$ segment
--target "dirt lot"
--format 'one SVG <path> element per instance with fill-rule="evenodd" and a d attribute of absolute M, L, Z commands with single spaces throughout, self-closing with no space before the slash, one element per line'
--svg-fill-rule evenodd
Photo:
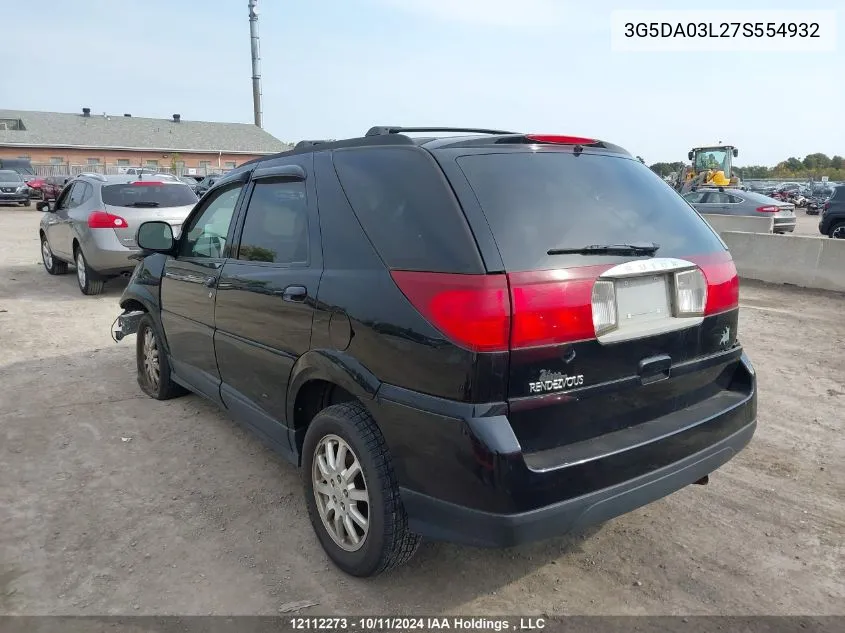
<path fill-rule="evenodd" d="M 142 395 L 134 379 L 134 337 L 115 345 L 109 335 L 123 283 L 110 283 L 101 298 L 82 297 L 73 275 L 49 278 L 40 264 L 36 212 L 0 207 L 0 614 L 274 614 L 286 603 L 309 599 L 319 604 L 307 613 L 551 614 L 844 614 L 845 454 L 842 411 L 845 404 L 845 297 L 744 284 L 740 336 L 758 369 L 760 386 L 759 429 L 750 447 L 711 478 L 709 487 L 694 486 L 582 535 L 500 552 L 426 543 L 409 566 L 369 582 L 346 577 L 330 565 L 314 537 L 303 506 L 297 473 L 214 408 L 194 395 L 161 404 Z"/>

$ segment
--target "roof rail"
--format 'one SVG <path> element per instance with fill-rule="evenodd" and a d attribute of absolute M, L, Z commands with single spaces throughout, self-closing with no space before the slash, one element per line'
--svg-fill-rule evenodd
<path fill-rule="evenodd" d="M 435 127 L 413 127 L 391 126 L 375 126 L 369 129 L 365 136 L 369 137 L 410 132 L 460 132 L 478 134 L 503 135 L 516 134 L 512 132 L 500 130 L 478 128 Z"/>
<path fill-rule="evenodd" d="M 293 149 L 297 150 L 322 144 L 334 142 L 334 139 L 329 139 L 327 140 L 304 140 L 300 141 L 295 144 Z"/>
<path fill-rule="evenodd" d="M 105 182 L 107 181 L 106 177 L 102 174 L 96 173 L 84 172 L 76 175 L 79 176 L 83 176 L 88 177 Z"/>

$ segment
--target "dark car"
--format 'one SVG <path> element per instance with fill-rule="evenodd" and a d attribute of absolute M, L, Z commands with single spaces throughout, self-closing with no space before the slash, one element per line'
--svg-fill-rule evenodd
<path fill-rule="evenodd" d="M 39 210 L 44 210 L 45 206 L 56 201 L 63 189 L 73 177 L 69 175 L 62 175 L 58 176 L 48 176 L 44 178 L 41 187 L 41 191 L 43 200 L 40 204 Z"/>
<path fill-rule="evenodd" d="M 839 185 L 832 188 L 832 192 L 830 197 L 827 201 L 823 203 L 819 224 L 819 230 L 821 234 L 826 235 L 832 238 L 845 239 L 845 185 Z"/>
<path fill-rule="evenodd" d="M 192 390 L 224 408 L 301 469 L 305 500 L 318 539 L 337 566 L 359 577 L 377 574 L 410 558 L 422 537 L 480 546 L 507 546 L 562 534 L 617 516 L 707 477 L 748 444 L 756 427 L 756 377 L 737 337 L 739 282 L 730 253 L 706 222 L 650 169 L 619 147 L 593 139 L 474 130 L 444 138 L 425 128 L 373 128 L 365 137 L 299 148 L 244 164 L 215 183 L 190 214 L 178 239 L 164 222 L 141 224 L 137 239 L 145 254 L 121 299 L 115 338 L 136 333 L 137 377 L 143 392 L 161 400 Z"/>
<path fill-rule="evenodd" d="M 197 183 L 195 189 L 195 193 L 199 196 L 201 196 L 213 186 L 217 180 L 221 179 L 221 175 L 208 175 L 201 180 Z"/>

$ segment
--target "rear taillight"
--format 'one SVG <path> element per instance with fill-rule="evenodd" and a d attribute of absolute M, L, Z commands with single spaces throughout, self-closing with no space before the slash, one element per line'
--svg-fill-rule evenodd
<path fill-rule="evenodd" d="M 88 227 L 94 229 L 109 228 L 113 229 L 122 228 L 128 228 L 128 224 L 126 220 L 119 216 L 102 211 L 93 211 L 88 217 Z"/>
<path fill-rule="evenodd" d="M 512 273 L 508 274 L 512 309 L 511 348 L 535 347 L 572 342 L 595 338 L 596 334 L 592 305 L 593 291 L 597 277 L 610 266 L 592 266 L 566 269 Z"/>
<path fill-rule="evenodd" d="M 756 207 L 756 211 L 760 213 L 774 213 L 779 211 L 779 207 L 772 205 L 768 205 L 764 206 Z"/>
<path fill-rule="evenodd" d="M 492 352 L 563 344 L 593 339 L 619 327 L 615 280 L 600 278 L 611 266 L 603 265 L 563 269 L 510 273 L 506 275 L 470 275 L 400 271 L 392 271 L 393 280 L 415 308 L 433 325 L 457 344 L 476 352 Z M 739 281 L 730 253 L 687 258 L 699 267 L 672 273 L 673 317 L 697 317 L 720 313 L 738 307 Z"/>
<path fill-rule="evenodd" d="M 136 181 L 131 183 L 134 186 L 161 186 L 165 183 L 158 181 Z"/>
<path fill-rule="evenodd" d="M 503 275 L 474 275 L 397 271 L 392 271 L 391 275 L 399 288 L 417 310 L 442 332 L 457 343 L 473 351 L 484 352 L 504 351 L 508 349 L 511 318 L 511 312 L 508 294 L 507 278 Z"/>
<path fill-rule="evenodd" d="M 829 209 L 830 207 L 830 202 L 825 202 L 823 206 L 823 208 L 825 211 Z"/>
<path fill-rule="evenodd" d="M 711 255 L 693 257 L 687 258 L 698 265 L 703 273 L 707 283 L 707 293 L 704 314 L 709 315 L 720 313 L 737 308 L 739 304 L 739 278 L 733 261 L 729 252 L 726 251 L 722 253 Z"/>

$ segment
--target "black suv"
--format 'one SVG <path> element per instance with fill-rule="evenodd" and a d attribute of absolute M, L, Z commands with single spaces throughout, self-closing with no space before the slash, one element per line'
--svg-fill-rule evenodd
<path fill-rule="evenodd" d="M 840 185 L 833 188 L 830 198 L 824 202 L 819 223 L 819 232 L 832 238 L 845 239 L 845 185 Z"/>
<path fill-rule="evenodd" d="M 739 282 L 732 259 L 720 239 L 671 187 L 623 149 L 594 139 L 463 129 L 464 135 L 436 138 L 441 129 L 375 127 L 363 138 L 332 142 L 302 142 L 291 151 L 250 162 L 219 179 L 194 209 L 177 240 L 166 222 L 141 224 L 136 238 L 146 253 L 121 300 L 116 337 L 137 332 L 137 372 L 142 390 L 160 400 L 191 390 L 222 406 L 302 469 L 305 499 L 320 543 L 340 568 L 359 577 L 377 574 L 410 558 L 422 536 L 480 546 L 505 546 L 562 534 L 622 514 L 692 483 L 702 483 L 749 442 L 757 425 L 755 372 L 737 340 Z"/>

